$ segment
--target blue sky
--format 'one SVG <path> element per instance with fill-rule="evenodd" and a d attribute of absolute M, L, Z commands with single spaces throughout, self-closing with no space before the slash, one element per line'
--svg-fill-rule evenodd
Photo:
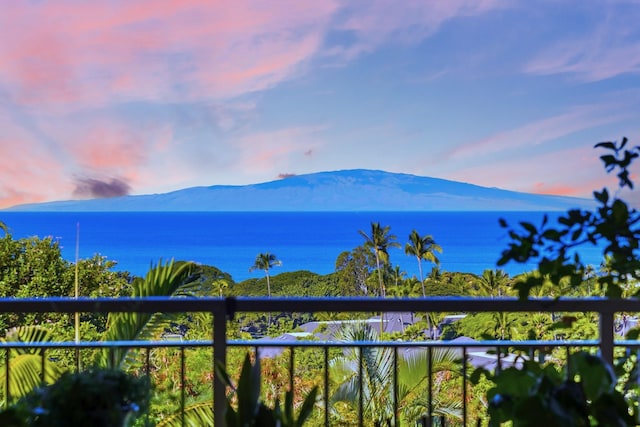
<path fill-rule="evenodd" d="M 283 175 L 356 168 L 378 169 L 442 178 L 521 191 L 590 197 L 591 191 L 616 182 L 603 172 L 594 143 L 627 137 L 636 145 L 640 121 L 640 1 L 510 1 L 506 0 L 388 1 L 222 1 L 173 0 L 76 2 L 75 0 L 11 2 L 0 15 L 0 147 L 0 207 L 28 202 L 164 192 L 192 186 L 265 182 Z"/>

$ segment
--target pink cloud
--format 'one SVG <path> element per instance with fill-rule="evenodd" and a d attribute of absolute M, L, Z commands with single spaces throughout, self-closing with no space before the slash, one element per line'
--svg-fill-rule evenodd
<path fill-rule="evenodd" d="M 33 106 L 74 107 L 132 100 L 185 100 L 234 97 L 250 91 L 263 90 L 299 74 L 309 60 L 323 53 L 325 35 L 334 27 L 359 34 L 350 56 L 367 51 L 389 39 L 415 43 L 432 34 L 444 22 L 454 17 L 478 14 L 500 7 L 504 0 L 453 0 L 445 2 L 406 1 L 401 8 L 393 1 L 381 0 L 352 3 L 333 0 L 310 2 L 291 0 L 265 3 L 242 0 L 231 3 L 196 0 L 163 0 L 100 2 L 15 2 L 4 8 L 0 18 L 0 37 L 11 42 L 0 44 L 0 79 L 10 87 L 15 100 Z"/>
<path fill-rule="evenodd" d="M 325 128 L 322 127 L 297 127 L 245 135 L 233 144 L 239 148 L 237 164 L 246 174 L 268 178 L 273 178 L 272 170 L 288 170 L 292 169 L 297 172 L 304 168 L 303 159 L 309 159 L 308 152 L 315 149 L 321 143 L 317 134 Z"/>
<path fill-rule="evenodd" d="M 233 7 L 223 2 L 153 0 L 145 2 L 47 2 L 29 3 L 17 2 L 3 9 L 0 19 L 0 37 L 11 42 L 0 45 L 0 78 L 12 89 L 15 99 L 24 104 L 34 105 L 99 104 L 112 101 L 135 99 L 191 99 L 234 96 L 250 90 L 260 90 L 290 77 L 298 65 L 314 55 L 320 47 L 327 22 L 337 7 L 332 1 L 307 3 L 288 1 L 265 4 L 246 1 L 234 2 Z"/>
<path fill-rule="evenodd" d="M 598 157 L 600 153 L 593 150 L 593 144 L 587 144 L 577 147 L 570 147 L 558 148 L 550 152 L 541 152 L 529 153 L 525 156 L 514 156 L 494 162 L 488 161 L 482 161 L 447 174 L 446 178 L 487 186 L 532 193 L 564 195 L 591 198 L 593 190 L 599 190 L 604 187 L 615 188 L 616 184 L 615 176 L 607 175 Z"/>
<path fill-rule="evenodd" d="M 60 139 L 65 137 L 64 152 L 75 176 L 96 178 L 103 180 L 121 179 L 126 181 L 134 192 L 144 188 L 181 182 L 180 177 L 190 176 L 186 162 L 180 151 L 180 147 L 175 147 L 173 128 L 169 125 L 158 123 L 127 123 L 115 119 L 99 118 L 71 129 L 48 126 L 46 130 Z"/>
<path fill-rule="evenodd" d="M 549 185 L 543 182 L 536 182 L 533 188 L 535 189 L 534 193 L 564 196 L 579 196 L 584 195 L 583 189 L 561 184 L 555 185 Z"/>
<path fill-rule="evenodd" d="M 566 73 L 578 75 L 580 79 L 587 81 L 595 81 L 602 80 L 628 73 L 636 74 L 640 72 L 640 42 L 631 42 L 620 45 L 610 45 L 606 47 L 594 48 L 590 43 L 582 41 L 576 42 L 566 42 L 553 46 L 526 65 L 524 70 L 529 73 L 545 75 Z"/>
<path fill-rule="evenodd" d="M 126 170 L 138 167 L 146 161 L 147 144 L 141 137 L 132 133 L 132 129 L 113 128 L 108 126 L 102 127 L 94 127 L 69 144 L 69 152 L 74 155 L 77 163 L 84 168 L 97 171 Z"/>
<path fill-rule="evenodd" d="M 45 148 L 27 132 L 20 129 L 11 121 L 0 117 L 0 126 L 3 130 L 0 140 L 2 151 L 0 158 L 0 209 L 17 204 L 43 201 L 58 197 L 62 194 L 70 194 L 71 184 L 66 179 L 64 165 L 58 161 L 53 153 Z M 19 159 L 29 159 L 25 163 Z"/>

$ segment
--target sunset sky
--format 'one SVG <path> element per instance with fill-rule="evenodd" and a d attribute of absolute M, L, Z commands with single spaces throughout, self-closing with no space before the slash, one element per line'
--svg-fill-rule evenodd
<path fill-rule="evenodd" d="M 179 0 L 117 1 L 27 0 L 3 3 L 0 20 L 0 208 L 28 202 L 165 192 L 186 187 L 264 182 L 286 175 L 331 170 L 365 168 L 436 177 L 520 191 L 590 197 L 591 190 L 616 182 L 606 176 L 593 145 L 598 142 L 629 137 L 632 144 L 640 144 L 640 0 L 517 1 L 513 0 L 293 0 L 245 1 Z"/>

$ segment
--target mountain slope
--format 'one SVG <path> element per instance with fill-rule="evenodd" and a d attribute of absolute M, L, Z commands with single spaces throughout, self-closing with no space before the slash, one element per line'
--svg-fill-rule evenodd
<path fill-rule="evenodd" d="M 294 176 L 284 179 L 254 185 L 195 187 L 161 194 L 130 196 L 102 199 L 63 201 L 16 206 L 8 210 L 19 211 L 403 211 L 407 210 L 434 211 L 536 211 L 540 210 L 549 211 L 565 210 L 569 208 L 591 206 L 592 202 L 586 199 L 523 193 L 434 178 L 372 170 L 343 170 Z"/>

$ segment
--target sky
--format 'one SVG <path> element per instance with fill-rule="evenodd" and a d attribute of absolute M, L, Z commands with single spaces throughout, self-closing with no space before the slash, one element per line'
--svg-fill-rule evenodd
<path fill-rule="evenodd" d="M 616 186 L 615 177 L 606 175 L 594 146 L 597 142 L 630 138 L 630 144 L 640 144 L 640 0 L 312 0 L 151 0 L 129 1 L 28 0 L 4 3 L 0 17 L 0 208 L 25 203 L 167 192 L 193 186 L 240 185 L 270 181 L 287 175 L 347 169 L 376 169 L 435 177 L 525 192 L 590 197 L 594 189 Z"/>

